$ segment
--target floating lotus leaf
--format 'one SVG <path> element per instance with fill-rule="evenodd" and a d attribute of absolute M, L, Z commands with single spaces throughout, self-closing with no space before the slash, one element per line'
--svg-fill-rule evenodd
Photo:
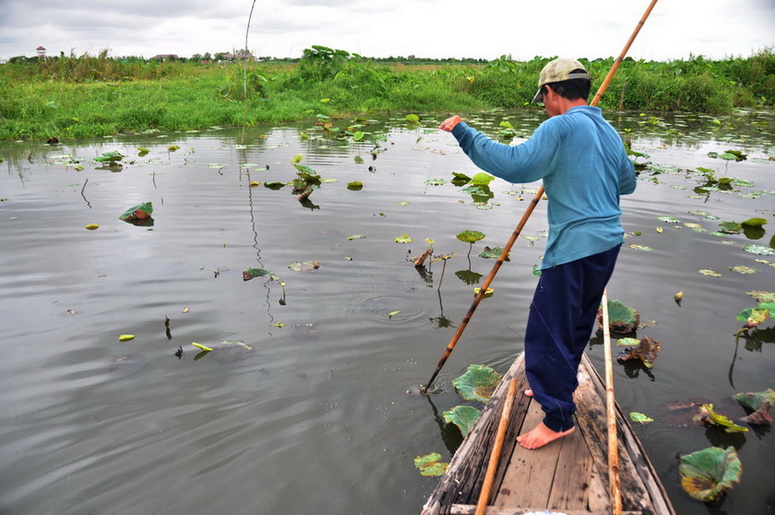
<path fill-rule="evenodd" d="M 642 361 L 645 366 L 649 369 L 653 367 L 653 363 L 661 349 L 661 343 L 648 337 L 647 337 L 640 340 L 637 344 L 627 347 L 624 352 L 617 356 L 618 361 L 619 360 L 625 361 L 633 359 L 638 359 Z"/>
<path fill-rule="evenodd" d="M 775 292 L 769 292 L 758 290 L 753 290 L 745 293 L 755 298 L 759 302 L 775 302 Z"/>
<path fill-rule="evenodd" d="M 347 189 L 354 191 L 357 191 L 363 189 L 363 183 L 359 181 L 354 181 L 349 183 L 348 182 Z"/>
<path fill-rule="evenodd" d="M 712 403 L 711 403 L 701 405 L 697 413 L 693 418 L 694 421 L 699 423 L 704 426 L 711 426 L 711 425 L 723 427 L 727 433 L 747 432 L 748 428 L 743 427 L 736 424 L 730 420 L 725 416 L 715 412 L 714 407 Z"/>
<path fill-rule="evenodd" d="M 414 457 L 414 464 L 420 471 L 421 475 L 426 476 L 439 476 L 443 475 L 449 465 L 450 464 L 440 462 L 442 456 L 438 453 L 434 452 L 421 456 Z"/>
<path fill-rule="evenodd" d="M 742 466 L 734 447 L 730 446 L 725 450 L 717 447 L 712 447 L 686 455 L 680 456 L 679 472 L 683 489 L 694 498 L 709 503 L 716 502 L 725 491 L 733 488 L 740 480 L 742 472 Z"/>
<path fill-rule="evenodd" d="M 749 308 L 738 314 L 736 318 L 738 321 L 745 322 L 744 329 L 751 329 L 756 327 L 770 317 L 771 313 L 775 311 L 775 303 L 771 302 L 762 302 L 755 308 Z"/>
<path fill-rule="evenodd" d="M 631 412 L 629 415 L 631 420 L 635 422 L 638 422 L 642 424 L 648 423 L 653 421 L 655 420 L 651 418 L 642 413 L 636 412 Z"/>
<path fill-rule="evenodd" d="M 122 160 L 124 156 L 118 151 L 114 151 L 112 152 L 104 153 L 100 156 L 94 158 L 94 161 L 105 163 L 116 164 L 117 162 Z"/>
<path fill-rule="evenodd" d="M 99 228 L 99 225 L 97 224 L 88 224 L 84 227 L 88 230 L 95 230 Z"/>
<path fill-rule="evenodd" d="M 131 222 L 133 221 L 150 219 L 153 211 L 152 202 L 146 202 L 132 207 L 125 211 L 119 218 L 123 221 Z"/>
<path fill-rule="evenodd" d="M 484 172 L 478 172 L 472 179 L 472 183 L 479 185 L 487 185 L 496 178 L 491 175 Z"/>
<path fill-rule="evenodd" d="M 741 224 L 737 222 L 731 221 L 724 221 L 719 224 L 721 232 L 727 234 L 737 234 L 742 232 L 743 228 Z"/>
<path fill-rule="evenodd" d="M 424 182 L 429 185 L 438 186 L 446 184 L 447 181 L 444 179 L 429 179 Z"/>
<path fill-rule="evenodd" d="M 394 241 L 397 243 L 411 243 L 413 242 L 413 238 L 407 234 L 405 233 L 400 236 L 395 238 Z"/>
<path fill-rule="evenodd" d="M 770 425 L 774 421 L 768 410 L 775 404 L 775 391 L 768 389 L 760 392 L 739 393 L 731 396 L 745 407 L 753 411 L 745 417 L 740 421 L 754 425 Z"/>
<path fill-rule="evenodd" d="M 651 247 L 643 245 L 631 243 L 632 244 L 628 244 L 628 247 L 637 250 L 646 251 L 650 251 L 654 250 Z"/>
<path fill-rule="evenodd" d="M 456 235 L 457 239 L 463 242 L 471 243 L 472 244 L 484 238 L 485 234 L 478 231 L 469 230 L 465 230 Z"/>
<path fill-rule="evenodd" d="M 676 224 L 680 223 L 680 220 L 672 216 L 660 216 L 659 215 L 658 220 L 663 222 L 666 223 L 671 223 Z"/>
<path fill-rule="evenodd" d="M 499 258 L 503 251 L 503 247 L 493 247 L 485 246 L 485 248 L 479 253 L 479 257 L 487 259 L 495 259 Z M 509 260 L 510 251 L 507 256 L 506 261 L 510 261 Z"/>
<path fill-rule="evenodd" d="M 767 224 L 768 221 L 763 218 L 755 217 L 748 220 L 741 222 L 742 227 L 743 226 L 750 227 L 760 227 L 763 225 Z"/>
<path fill-rule="evenodd" d="M 765 403 L 771 406 L 775 405 L 775 391 L 772 389 L 768 389 L 760 392 L 743 392 L 735 394 L 731 397 L 742 405 L 753 410 L 759 410 Z"/>
<path fill-rule="evenodd" d="M 753 274 L 757 272 L 757 269 L 752 267 L 745 266 L 739 265 L 740 266 L 736 266 L 730 267 L 730 270 L 744 275 L 748 275 Z"/>
<path fill-rule="evenodd" d="M 713 277 L 720 277 L 723 275 L 711 269 L 701 269 L 697 271 L 703 275 Z"/>
<path fill-rule="evenodd" d="M 695 210 L 693 211 L 689 211 L 689 214 L 700 216 L 710 220 L 716 220 L 719 218 L 718 217 L 707 212 L 699 210 Z"/>
<path fill-rule="evenodd" d="M 419 123 L 420 119 L 418 115 L 416 114 L 407 114 L 405 118 L 408 122 L 413 123 Z"/>
<path fill-rule="evenodd" d="M 747 252 L 754 254 L 761 255 L 775 255 L 775 249 L 768 247 L 760 245 L 751 244 L 743 245 L 743 249 Z"/>
<path fill-rule="evenodd" d="M 480 410 L 471 406 L 464 406 L 456 406 L 450 410 L 443 412 L 443 417 L 446 423 L 451 423 L 456 425 L 460 430 L 462 435 L 465 437 L 470 433 L 481 414 Z"/>
<path fill-rule="evenodd" d="M 641 342 L 642 341 L 636 338 L 619 338 L 616 343 L 619 346 L 636 346 L 640 344 Z"/>
<path fill-rule="evenodd" d="M 618 300 L 608 300 L 608 307 L 609 329 L 612 334 L 617 334 L 626 335 L 635 332 L 639 325 L 640 321 L 640 315 L 638 311 L 631 307 L 626 305 Z M 602 306 L 598 311 L 598 324 L 600 329 L 603 330 Z"/>
<path fill-rule="evenodd" d="M 366 238 L 366 236 L 364 235 L 352 235 L 348 237 L 348 240 L 353 240 Z"/>
<path fill-rule="evenodd" d="M 265 269 L 261 268 L 250 268 L 243 271 L 243 281 L 247 281 L 252 279 L 258 277 L 269 275 L 271 276 L 271 272 Z"/>
<path fill-rule="evenodd" d="M 310 260 L 305 262 L 295 262 L 288 265 L 288 268 L 294 271 L 305 272 L 319 269 L 320 265 L 319 261 Z"/>
<path fill-rule="evenodd" d="M 488 402 L 501 379 L 501 375 L 491 368 L 484 365 L 471 364 L 463 375 L 453 380 L 452 383 L 459 394 L 466 400 Z"/>

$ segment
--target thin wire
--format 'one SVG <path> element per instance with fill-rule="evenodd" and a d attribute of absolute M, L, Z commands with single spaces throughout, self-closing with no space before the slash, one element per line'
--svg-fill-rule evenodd
<path fill-rule="evenodd" d="M 240 143 L 244 144 L 245 131 L 247 120 L 247 57 L 243 61 L 243 123 Z M 253 0 L 250 11 L 245 36 L 245 52 L 248 52 L 248 39 L 251 22 L 256 0 Z"/>

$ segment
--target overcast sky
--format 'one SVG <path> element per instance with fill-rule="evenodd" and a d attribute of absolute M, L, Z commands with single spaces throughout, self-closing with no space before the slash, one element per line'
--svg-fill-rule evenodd
<path fill-rule="evenodd" d="M 256 56 L 299 57 L 304 49 L 318 44 L 372 57 L 407 56 L 442 58 L 449 57 L 494 59 L 506 53 L 519 60 L 556 56 L 596 58 L 618 55 L 648 5 L 650 0 L 545 0 L 541 1 L 489 0 L 256 0 L 247 46 Z M 38 45 L 46 48 L 49 55 L 88 53 L 94 55 L 107 48 L 110 56 L 174 54 L 187 58 L 194 54 L 225 52 L 245 47 L 245 38 L 252 0 L 0 0 L 0 60 L 20 55 L 33 56 Z M 691 54 L 710 58 L 745 57 L 775 45 L 775 0 L 659 0 L 628 55 L 637 59 L 666 60 L 687 58 Z"/>

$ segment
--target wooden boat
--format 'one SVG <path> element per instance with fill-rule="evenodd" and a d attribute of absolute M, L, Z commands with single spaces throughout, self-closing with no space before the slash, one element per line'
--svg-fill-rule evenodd
<path fill-rule="evenodd" d="M 446 472 L 424 506 L 421 515 L 459 514 L 474 514 L 503 409 L 504 401 L 512 378 L 517 377 L 518 385 L 486 513 L 500 515 L 564 513 L 568 515 L 613 513 L 608 472 L 606 407 L 606 389 L 603 381 L 585 354 L 578 372 L 579 385 L 574 397 L 577 405 L 576 431 L 539 449 L 527 450 L 516 444 L 516 435 L 533 427 L 542 420 L 543 414 L 538 403 L 523 394 L 527 386 L 524 367 L 524 354 L 520 354 L 497 388 L 474 428 L 456 452 Z M 667 515 L 675 513 L 662 485 L 627 419 L 617 404 L 616 409 L 619 458 L 619 480 L 624 515 L 643 514 Z"/>

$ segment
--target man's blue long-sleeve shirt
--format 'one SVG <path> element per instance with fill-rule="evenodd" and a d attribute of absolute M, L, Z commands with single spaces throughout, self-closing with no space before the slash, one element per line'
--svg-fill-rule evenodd
<path fill-rule="evenodd" d="M 620 220 L 619 195 L 633 193 L 636 183 L 634 169 L 618 133 L 603 117 L 600 109 L 592 106 L 576 106 L 561 115 L 552 117 L 542 123 L 528 140 L 516 146 L 505 145 L 494 141 L 468 126 L 465 122 L 458 123 L 452 132 L 463 150 L 478 167 L 494 175 L 513 183 L 525 183 L 542 179 L 549 200 L 548 209 L 549 237 L 541 269 L 548 268 L 606 251 L 624 241 Z"/>

